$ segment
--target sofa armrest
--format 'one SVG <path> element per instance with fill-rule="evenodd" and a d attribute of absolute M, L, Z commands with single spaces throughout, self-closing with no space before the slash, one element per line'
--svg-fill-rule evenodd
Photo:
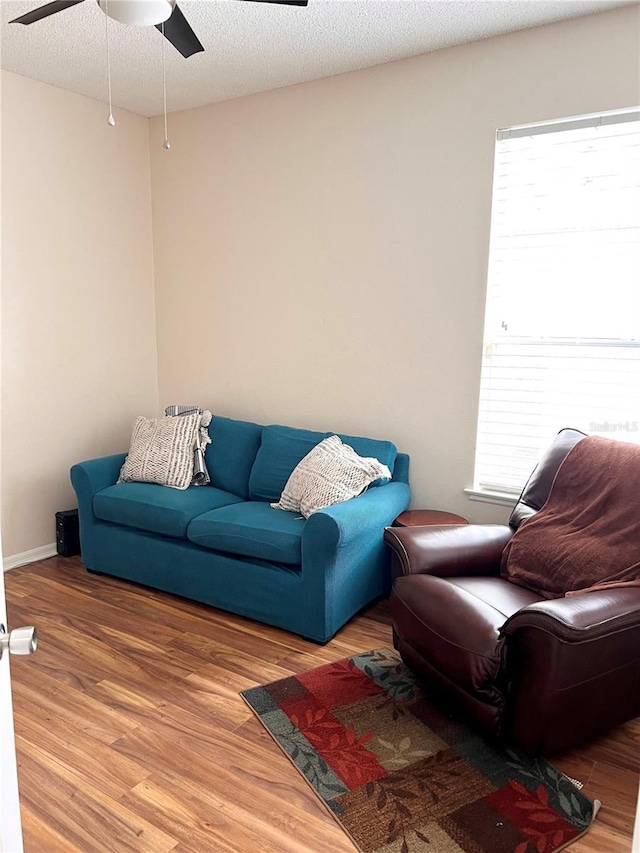
<path fill-rule="evenodd" d="M 388 594 L 390 587 L 390 555 L 383 541 L 383 529 L 410 505 L 410 487 L 407 483 L 391 481 L 350 500 L 337 504 L 312 514 L 305 523 L 302 536 L 301 597 L 300 606 L 305 607 L 305 597 L 315 602 L 323 601 L 328 638 L 353 615 L 378 597 Z"/>
<path fill-rule="evenodd" d="M 358 497 L 331 506 L 312 514 L 307 520 L 303 534 L 303 552 L 306 543 L 313 541 L 314 549 L 322 545 L 322 538 L 332 541 L 334 547 L 350 544 L 372 533 L 377 532 L 381 541 L 384 528 L 408 507 L 410 500 L 410 487 L 404 482 L 391 481 L 390 483 L 370 489 Z"/>
<path fill-rule="evenodd" d="M 508 619 L 501 629 L 502 634 L 509 636 L 524 628 L 536 628 L 553 634 L 564 642 L 581 642 L 595 639 L 633 627 L 640 631 L 640 587 L 629 586 L 602 590 L 596 590 L 576 595 L 536 602 L 523 608 Z"/>
<path fill-rule="evenodd" d="M 499 575 L 502 553 L 513 532 L 507 525 L 445 525 L 437 526 L 387 527 L 383 538 L 393 551 L 393 576 L 423 573 L 444 577 L 478 575 Z"/>
<path fill-rule="evenodd" d="M 80 519 L 82 522 L 82 515 L 88 512 L 93 513 L 93 496 L 98 492 L 107 487 L 116 483 L 121 468 L 126 457 L 126 452 L 81 462 L 72 466 L 70 473 L 71 482 L 76 493 L 80 515 Z"/>

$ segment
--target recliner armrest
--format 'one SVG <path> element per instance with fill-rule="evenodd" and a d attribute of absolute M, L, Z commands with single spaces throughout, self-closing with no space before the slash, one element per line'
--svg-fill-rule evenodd
<path fill-rule="evenodd" d="M 523 608 L 508 619 L 501 629 L 501 634 L 512 635 L 522 628 L 536 628 L 551 633 L 566 642 L 581 642 L 598 638 L 633 627 L 640 627 L 640 587 L 622 587 L 590 591 L 582 594 L 540 601 Z"/>
<path fill-rule="evenodd" d="M 396 527 L 385 527 L 384 540 L 393 550 L 393 578 L 403 575 L 423 573 L 443 577 L 499 574 L 502 554 L 507 543 L 513 535 L 513 531 L 506 525 L 472 525 L 459 525 Z"/>
<path fill-rule="evenodd" d="M 640 671 L 640 587 L 621 587 L 614 589 L 596 590 L 583 594 L 532 603 L 511 616 L 499 631 L 505 643 L 503 649 L 504 675 L 509 685 L 509 711 L 504 720 L 505 729 L 530 755 L 550 754 L 591 738 L 640 714 L 640 695 L 638 691 L 638 675 Z"/>

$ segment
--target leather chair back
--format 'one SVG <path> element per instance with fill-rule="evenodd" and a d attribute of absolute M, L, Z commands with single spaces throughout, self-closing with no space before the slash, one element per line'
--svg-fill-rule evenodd
<path fill-rule="evenodd" d="M 548 497 L 556 474 L 561 464 L 569 452 L 586 434 L 578 430 L 565 428 L 558 433 L 554 441 L 541 458 L 528 480 L 509 518 L 509 526 L 515 531 L 527 519 L 541 509 Z"/>

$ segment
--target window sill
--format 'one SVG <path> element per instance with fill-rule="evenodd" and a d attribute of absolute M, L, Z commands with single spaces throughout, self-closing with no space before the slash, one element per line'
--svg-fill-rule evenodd
<path fill-rule="evenodd" d="M 518 500 L 518 496 L 510 494 L 467 488 L 463 490 L 470 500 L 502 506 L 513 507 Z"/>

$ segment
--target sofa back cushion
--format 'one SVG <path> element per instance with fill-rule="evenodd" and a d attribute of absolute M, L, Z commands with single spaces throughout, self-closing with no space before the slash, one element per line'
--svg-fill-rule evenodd
<path fill-rule="evenodd" d="M 392 442 L 388 441 L 355 436 L 351 436 L 343 434 L 338 434 L 343 443 L 350 445 L 356 452 L 359 455 L 363 457 L 374 457 L 380 462 L 388 467 L 393 476 L 394 470 L 396 459 L 398 454 L 397 447 Z M 372 486 L 384 484 L 390 480 L 382 478 L 373 482 Z"/>
<path fill-rule="evenodd" d="M 263 427 L 261 444 L 255 459 L 249 480 L 249 495 L 252 500 L 278 501 L 290 475 L 299 462 L 321 441 L 334 433 L 313 431 L 277 425 Z M 391 442 L 339 434 L 341 440 L 352 447 L 361 456 L 376 458 L 392 472 L 397 452 L 396 447 Z"/>
<path fill-rule="evenodd" d="M 209 426 L 209 433 L 212 443 L 206 447 L 205 460 L 211 479 L 211 485 L 246 499 L 249 497 L 249 479 L 260 444 L 263 429 L 262 425 L 214 415 Z"/>

